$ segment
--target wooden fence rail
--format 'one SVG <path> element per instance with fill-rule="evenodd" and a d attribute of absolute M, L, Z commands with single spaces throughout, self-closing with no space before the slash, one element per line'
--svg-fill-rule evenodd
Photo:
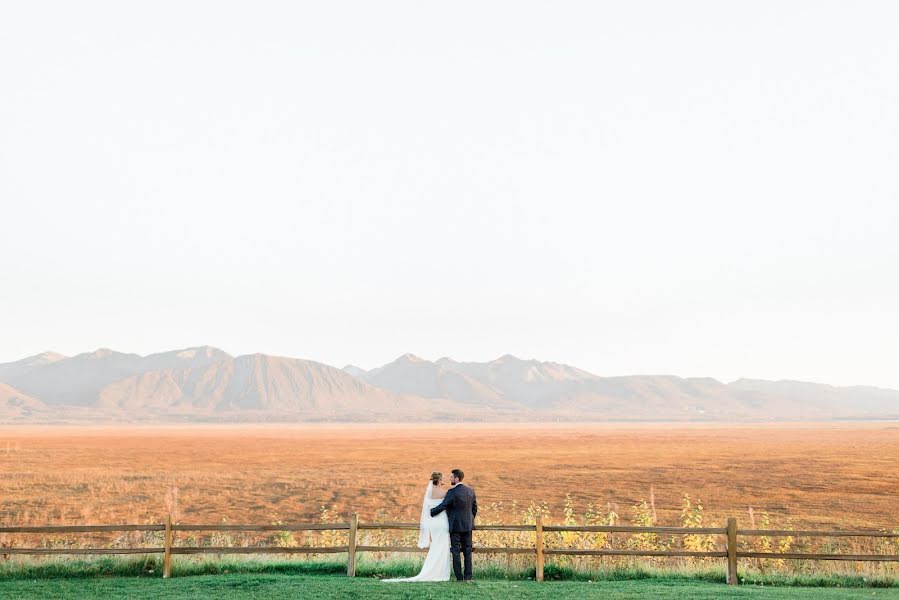
<path fill-rule="evenodd" d="M 684 557 L 726 559 L 728 585 L 737 585 L 737 563 L 740 558 L 796 560 L 899 562 L 899 554 L 843 554 L 787 553 L 739 551 L 738 537 L 854 537 L 899 538 L 899 533 L 867 530 L 851 531 L 773 530 L 738 529 L 736 518 L 728 518 L 726 528 L 712 528 L 544 525 L 542 518 L 538 516 L 535 524 L 477 526 L 475 531 L 512 531 L 534 533 L 534 545 L 526 547 L 475 547 L 473 552 L 481 554 L 530 554 L 534 556 L 536 580 L 544 580 L 545 556 L 591 556 Z M 416 553 L 428 551 L 417 547 L 358 545 L 359 530 L 417 530 L 420 524 L 400 522 L 369 523 L 359 522 L 357 513 L 353 513 L 348 523 L 249 524 L 231 525 L 175 524 L 169 514 L 163 524 L 126 525 L 24 526 L 0 527 L 0 534 L 58 534 L 112 532 L 163 532 L 163 547 L 89 548 L 0 548 L 0 555 L 68 555 L 163 554 L 163 578 L 170 578 L 172 556 L 195 554 L 322 554 L 347 553 L 347 576 L 355 576 L 357 555 L 361 552 L 383 552 Z M 579 532 L 687 535 L 725 535 L 724 551 L 546 548 L 545 537 L 546 532 Z M 221 532 L 310 531 L 347 531 L 347 545 L 321 547 L 303 546 L 293 547 L 267 546 L 235 547 L 213 546 L 178 546 L 174 544 L 175 532 Z"/>

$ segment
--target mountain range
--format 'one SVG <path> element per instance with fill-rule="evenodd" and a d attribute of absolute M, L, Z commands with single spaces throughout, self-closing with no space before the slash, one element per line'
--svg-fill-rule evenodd
<path fill-rule="evenodd" d="M 350 365 L 340 369 L 310 360 L 255 354 L 234 357 L 219 349 L 204 346 L 142 356 L 103 349 L 70 357 L 48 352 L 0 365 L 0 423 L 96 422 L 101 421 L 132 422 L 250 422 L 269 421 L 294 422 L 351 421 L 366 422 L 445 421 L 770 421 L 899 418 L 899 391 L 872 387 L 839 387 L 805 382 L 741 379 L 727 384 L 711 378 L 685 378 L 669 375 L 643 375 L 602 377 L 569 365 L 504 356 L 489 362 L 459 362 L 446 357 L 433 362 L 408 353 L 379 368 L 368 370 Z"/>

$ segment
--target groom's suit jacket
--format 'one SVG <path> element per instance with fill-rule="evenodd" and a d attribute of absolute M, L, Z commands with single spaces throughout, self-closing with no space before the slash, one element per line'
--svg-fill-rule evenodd
<path fill-rule="evenodd" d="M 445 497 L 441 503 L 429 511 L 433 518 L 446 509 L 450 532 L 469 532 L 473 530 L 473 522 L 477 512 L 477 503 L 474 489 L 459 483 L 453 488 L 449 489 Z"/>

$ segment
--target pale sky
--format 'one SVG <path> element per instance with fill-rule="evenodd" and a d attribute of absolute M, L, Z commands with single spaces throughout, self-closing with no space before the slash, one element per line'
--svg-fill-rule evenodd
<path fill-rule="evenodd" d="M 262 352 L 372 368 L 409 351 L 431 359 L 488 360 L 506 354 L 569 363 L 602 375 L 665 373 L 689 376 L 780 378 L 899 387 L 899 1 L 522 2 L 154 2 L 3 2 L 0 12 L 0 363 L 49 349 L 70 354 L 106 347 L 143 354 L 204 343 L 236 354 Z"/>

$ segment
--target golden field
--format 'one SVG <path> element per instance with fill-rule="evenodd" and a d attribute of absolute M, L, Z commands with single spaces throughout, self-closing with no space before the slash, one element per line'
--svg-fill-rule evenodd
<path fill-rule="evenodd" d="M 750 506 L 756 519 L 766 510 L 772 527 L 833 528 L 897 528 L 899 518 L 899 426 L 872 424 L 710 425 L 263 425 L 128 427 L 0 427 L 0 524 L 88 524 L 161 522 L 169 509 L 181 523 L 263 523 L 319 520 L 323 506 L 342 517 L 355 510 L 363 520 L 417 520 L 423 490 L 431 470 L 464 469 L 482 507 L 503 503 L 488 514 L 493 521 L 520 522 L 527 505 L 546 502 L 550 521 L 561 521 L 567 493 L 578 516 L 592 503 L 603 515 L 613 510 L 624 524 L 632 521 L 633 506 L 643 499 L 654 503 L 658 525 L 679 525 L 684 494 L 703 503 L 705 524 L 721 524 L 726 516 L 737 516 L 741 527 L 748 527 Z"/>

